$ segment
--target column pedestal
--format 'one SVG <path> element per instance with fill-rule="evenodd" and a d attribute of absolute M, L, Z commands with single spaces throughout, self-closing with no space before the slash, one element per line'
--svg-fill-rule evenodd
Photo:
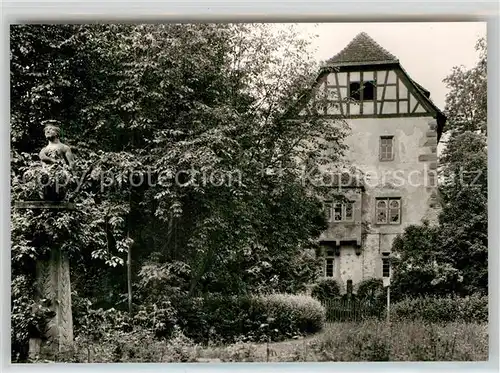
<path fill-rule="evenodd" d="M 52 248 L 48 258 L 38 260 L 36 264 L 36 300 L 51 310 L 51 318 L 48 320 L 40 338 L 30 338 L 29 343 L 29 356 L 33 359 L 38 357 L 42 358 L 53 359 L 58 355 L 71 350 L 73 342 L 73 327 L 71 293 L 70 266 L 68 256 L 58 248 Z M 69 210 L 73 209 L 73 205 L 67 203 L 40 201 L 27 201 L 15 203 L 17 208 L 32 209 Z"/>
<path fill-rule="evenodd" d="M 44 340 L 40 338 L 34 338 L 30 339 L 30 357 L 34 358 L 35 356 L 52 357 L 65 352 L 71 348 L 73 341 L 73 327 L 71 297 L 71 287 L 69 258 L 59 249 L 52 249 L 48 260 L 38 261 L 36 267 L 36 285 L 39 301 L 46 300 L 47 304 L 54 316 L 47 322 L 45 330 L 43 330 Z"/>

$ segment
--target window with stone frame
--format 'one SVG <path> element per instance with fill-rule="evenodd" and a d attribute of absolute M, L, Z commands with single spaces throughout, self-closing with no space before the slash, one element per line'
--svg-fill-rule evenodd
<path fill-rule="evenodd" d="M 332 248 L 327 248 L 325 252 L 324 263 L 324 276 L 327 277 L 334 277 L 335 275 L 335 268 L 334 249 Z"/>
<path fill-rule="evenodd" d="M 393 136 L 381 136 L 380 139 L 380 148 L 379 159 L 382 161 L 392 161 L 394 158 L 393 144 L 394 138 Z"/>
<path fill-rule="evenodd" d="M 376 198 L 376 224 L 400 224 L 401 220 L 401 198 Z"/>
<path fill-rule="evenodd" d="M 344 203 L 330 203 L 326 204 L 326 209 L 331 209 L 327 213 L 327 217 L 328 221 L 332 222 L 350 222 L 354 221 L 354 202 L 349 201 Z"/>

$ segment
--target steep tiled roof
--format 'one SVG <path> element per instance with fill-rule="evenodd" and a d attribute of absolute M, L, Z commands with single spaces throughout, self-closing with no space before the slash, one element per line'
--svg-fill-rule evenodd
<path fill-rule="evenodd" d="M 367 34 L 365 32 L 361 32 L 341 51 L 336 55 L 326 61 L 328 65 L 345 64 L 343 63 L 354 64 L 358 64 L 378 62 L 388 62 L 386 63 L 394 62 L 398 62 L 398 59 L 393 55 L 382 47 Z"/>
<path fill-rule="evenodd" d="M 438 125 L 437 129 L 438 137 L 438 142 L 443 130 L 444 125 L 446 121 L 446 117 L 442 111 L 436 106 L 430 98 L 430 92 L 410 78 L 408 74 L 402 67 L 397 58 L 381 46 L 367 34 L 365 32 L 361 32 L 342 50 L 337 54 L 325 62 L 322 68 L 320 75 L 329 72 L 331 68 L 336 69 L 341 69 L 345 67 L 356 66 L 384 65 L 386 64 L 395 65 L 408 79 L 420 97 L 431 110 L 435 112 L 435 116 Z"/>

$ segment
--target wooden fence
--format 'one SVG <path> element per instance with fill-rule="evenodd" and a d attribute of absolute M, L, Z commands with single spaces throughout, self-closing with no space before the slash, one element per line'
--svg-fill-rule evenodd
<path fill-rule="evenodd" d="M 381 319 L 385 317 L 386 307 L 384 303 L 378 302 L 372 302 L 364 300 L 344 298 L 335 298 L 322 301 L 322 303 L 326 309 L 326 318 L 328 322 L 353 321 L 360 321 L 371 318 Z"/>

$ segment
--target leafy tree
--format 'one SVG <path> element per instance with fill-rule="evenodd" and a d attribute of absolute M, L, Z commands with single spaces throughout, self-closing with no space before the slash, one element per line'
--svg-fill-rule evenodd
<path fill-rule="evenodd" d="M 463 66 L 454 67 L 450 75 L 445 78 L 444 82 L 450 90 L 446 97 L 446 105 L 445 109 L 448 118 L 446 127 L 450 130 L 467 131 L 479 131 L 484 134 L 488 133 L 486 125 L 487 119 L 487 44 L 485 38 L 481 38 L 477 41 L 476 50 L 479 54 L 479 60 L 473 68 L 467 69 Z"/>
<path fill-rule="evenodd" d="M 440 229 L 440 245 L 444 249 L 444 253 L 463 277 L 463 284 L 467 292 L 487 292 L 488 265 L 487 261 L 488 253 L 488 197 L 487 166 L 488 162 L 487 151 L 487 140 L 485 135 L 480 133 L 465 132 L 461 134 L 452 135 L 441 157 L 443 169 L 444 182 L 441 189 L 444 203 L 442 211 L 439 217 Z"/>
<path fill-rule="evenodd" d="M 392 261 L 394 273 L 392 287 L 392 295 L 396 299 L 408 296 L 441 295 L 460 290 L 462 286 L 462 278 L 459 272 L 446 255 L 445 250 L 440 245 L 440 228 L 426 223 L 420 226 L 415 225 L 407 227 L 402 235 L 397 237 L 393 243 L 394 257 Z"/>

